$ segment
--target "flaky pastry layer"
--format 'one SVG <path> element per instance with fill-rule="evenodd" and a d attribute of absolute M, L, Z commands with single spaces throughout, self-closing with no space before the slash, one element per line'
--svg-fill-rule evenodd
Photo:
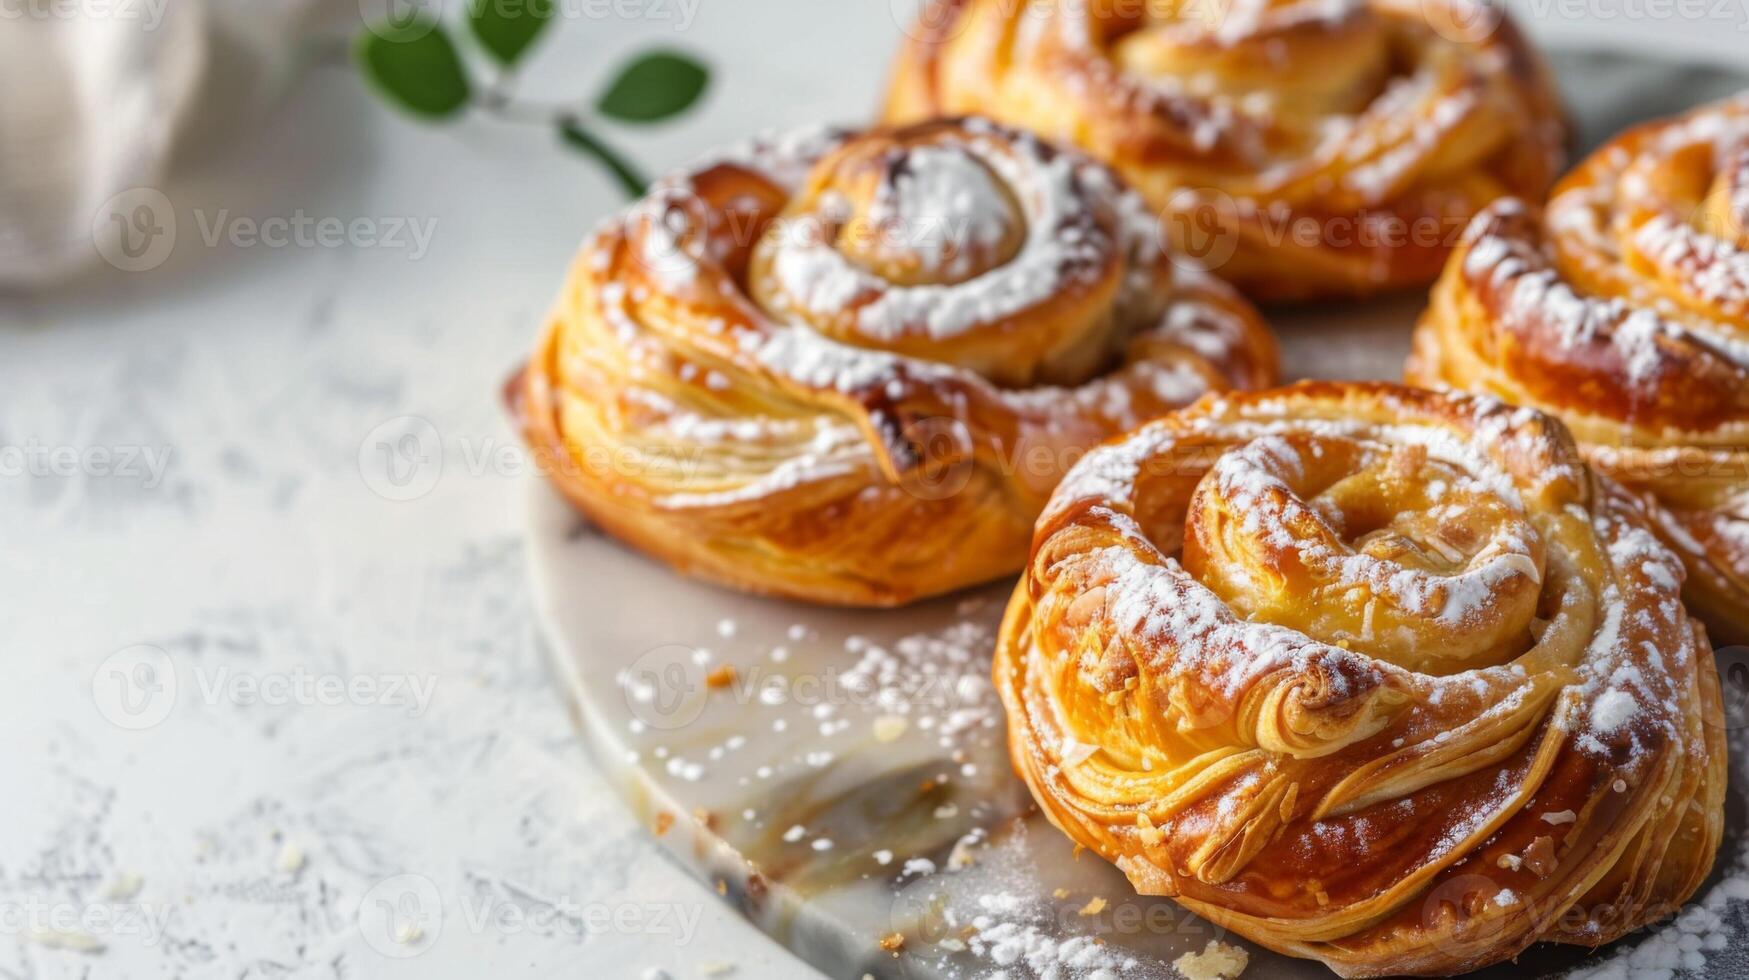
<path fill-rule="evenodd" d="M 1604 146 L 1559 183 L 1544 211 L 1507 199 L 1478 216 L 1434 291 L 1430 307 L 1418 325 L 1406 377 L 1411 383 L 1482 391 L 1558 414 L 1573 431 L 1592 463 L 1647 500 L 1660 533 L 1689 567 L 1687 599 L 1721 644 L 1749 639 L 1749 118 L 1749 94 L 1631 130 Z"/>
<path fill-rule="evenodd" d="M 1081 147 L 1116 167 L 1151 202 L 1177 243 L 1256 299 L 1363 295 L 1433 282 L 1467 218 L 1501 195 L 1541 196 L 1560 171 L 1565 128 L 1549 72 L 1500 7 L 1463 0 L 1133 0 L 938 0 L 925 7 L 898 59 L 885 108 L 888 120 L 904 121 L 958 113 L 981 113 Z"/>
<path fill-rule="evenodd" d="M 1117 865 L 1141 893 L 1165 896 L 1269 949 L 1322 961 L 1342 976 L 1450 975 L 1509 959 L 1537 940 L 1596 946 L 1674 912 L 1709 873 L 1722 829 L 1726 761 L 1717 673 L 1705 635 L 1678 599 L 1683 567 L 1655 536 L 1638 501 L 1586 467 L 1567 431 L 1551 417 L 1484 398 L 1373 384 L 1310 383 L 1270 392 L 1213 396 L 1093 451 L 1065 477 L 1039 522 L 1031 560 L 1001 626 L 994 676 L 1008 711 L 1011 757 L 1047 816 L 1074 839 Z"/>
<path fill-rule="evenodd" d="M 1275 377 L 1275 345 L 1255 312 L 1225 284 L 1162 252 L 1146 210 L 1106 167 L 984 120 L 951 120 L 861 133 L 809 130 L 754 141 L 659 182 L 646 199 L 604 223 L 581 249 L 535 354 L 510 391 L 525 431 L 554 484 L 607 531 L 689 573 L 741 589 L 827 603 L 889 606 L 1009 574 L 1024 562 L 1032 521 L 1061 474 L 1089 445 L 1213 390 L 1266 385 Z"/>

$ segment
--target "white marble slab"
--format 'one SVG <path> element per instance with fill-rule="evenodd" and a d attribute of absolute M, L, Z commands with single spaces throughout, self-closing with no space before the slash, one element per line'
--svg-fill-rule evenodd
<path fill-rule="evenodd" d="M 950 980 L 983 976 L 1171 978 L 1171 962 L 1217 937 L 1249 948 L 1251 977 L 1281 980 L 1330 976 L 1321 965 L 1280 956 L 1231 936 L 1164 900 L 1138 897 L 1115 869 L 1074 849 L 1038 812 L 1008 764 L 1000 707 L 988 680 L 990 647 L 1011 582 L 898 611 L 844 611 L 753 598 L 687 580 L 599 535 L 543 484 L 532 484 L 528 500 L 534 573 L 562 682 L 571 693 L 578 727 L 643 825 L 672 853 L 756 924 L 831 976 Z M 1422 296 L 1404 296 L 1341 306 L 1273 310 L 1288 377 L 1398 378 Z M 1566 53 L 1556 61 L 1587 147 L 1627 123 L 1741 87 L 1743 77 L 1599 54 Z M 1572 948 L 1538 947 L 1484 977 L 1570 976 L 1595 964 L 1594 953 Z M 1747 759 L 1732 766 L 1731 817 L 1719 878 L 1741 861 Z M 1710 951 L 1705 973 L 1720 977 L 1749 967 L 1740 949 Z M 1626 964 L 1637 941 L 1632 937 L 1601 959 Z M 1749 923 L 1738 921 L 1711 938 L 1749 939 Z"/>

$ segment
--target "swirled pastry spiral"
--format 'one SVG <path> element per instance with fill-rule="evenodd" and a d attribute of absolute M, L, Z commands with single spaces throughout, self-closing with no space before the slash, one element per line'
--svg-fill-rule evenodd
<path fill-rule="evenodd" d="M 899 57 L 885 112 L 894 121 L 957 113 L 981 113 L 1084 148 L 1117 168 L 1165 217 L 1177 244 L 1258 299 L 1360 295 L 1433 282 L 1464 223 L 1488 202 L 1507 193 L 1539 198 L 1561 169 L 1564 125 L 1548 74 L 1536 53 L 1497 9 L 1465 0 L 938 0 L 928 6 Z"/>
<path fill-rule="evenodd" d="M 1084 447 L 1214 390 L 1272 383 L 1276 348 L 1254 311 L 1221 281 L 1177 265 L 1160 250 L 1144 206 L 1101 164 L 988 122 L 967 119 L 861 133 L 811 131 L 758 141 L 660 182 L 647 198 L 603 225 L 583 247 L 533 359 L 511 388 L 530 442 L 549 454 L 555 483 L 605 530 L 689 573 L 748 590 L 831 603 L 886 606 L 984 581 L 1023 565 L 1033 519 L 1061 474 Z"/>
<path fill-rule="evenodd" d="M 1479 215 L 1438 285 L 1417 330 L 1407 374 L 1411 383 L 1472 388 L 1561 415 L 1594 464 L 1651 501 L 1660 532 L 1688 564 L 1688 601 L 1722 643 L 1749 639 L 1749 94 L 1680 117 L 1631 130 L 1601 149 L 1560 182 L 1543 213 L 1507 200 Z"/>
<path fill-rule="evenodd" d="M 1272 392 L 1213 396 L 1089 453 L 1066 477 L 1040 519 L 1031 560 L 1001 629 L 994 674 L 1008 711 L 1011 757 L 1047 815 L 1073 838 L 1118 865 L 1143 894 L 1168 895 L 1214 922 L 1282 953 L 1319 959 L 1343 976 L 1445 975 L 1508 959 L 1535 941 L 1598 945 L 1673 911 L 1707 875 L 1721 834 L 1725 755 L 1718 678 L 1704 631 L 1689 619 L 1678 595 L 1682 566 L 1650 531 L 1641 506 L 1621 488 L 1587 468 L 1558 420 L 1480 396 L 1448 395 L 1381 384 L 1309 383 Z"/>

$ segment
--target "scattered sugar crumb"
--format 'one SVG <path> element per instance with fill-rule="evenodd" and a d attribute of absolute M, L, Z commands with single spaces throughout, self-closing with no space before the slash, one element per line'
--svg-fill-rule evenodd
<path fill-rule="evenodd" d="M 294 841 L 286 840 L 282 845 L 276 860 L 276 866 L 281 872 L 294 873 L 303 868 L 306 863 L 306 857 L 302 848 Z"/>
<path fill-rule="evenodd" d="M 907 875 L 927 876 L 935 873 L 937 869 L 933 861 L 926 858 L 914 858 L 907 861 L 903 867 L 903 873 Z"/>
<path fill-rule="evenodd" d="M 127 901 L 137 896 L 143 886 L 143 877 L 136 873 L 124 871 L 115 874 L 102 891 L 102 897 L 107 900 L 114 901 Z"/>
<path fill-rule="evenodd" d="M 1243 948 L 1226 944 L 1218 940 L 1210 940 L 1201 952 L 1186 953 L 1174 961 L 1173 967 L 1188 980 L 1229 980 L 1238 976 L 1248 967 L 1249 955 Z"/>
<path fill-rule="evenodd" d="M 1615 731 L 1634 717 L 1638 710 L 1638 704 L 1630 694 L 1617 688 L 1611 688 L 1599 697 L 1591 713 L 1591 724 L 1597 731 L 1606 733 Z"/>

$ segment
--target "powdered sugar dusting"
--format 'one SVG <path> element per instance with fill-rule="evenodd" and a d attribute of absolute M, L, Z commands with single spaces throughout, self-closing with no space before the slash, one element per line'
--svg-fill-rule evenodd
<path fill-rule="evenodd" d="M 1097 162 L 985 121 L 971 119 L 871 137 L 887 168 L 867 212 L 877 224 L 932 224 L 942 234 L 915 248 L 922 261 L 955 263 L 1000 241 L 1003 262 L 962 282 L 907 286 L 887 281 L 835 249 L 824 226 L 849 200 L 830 187 L 819 195 L 816 213 L 780 213 L 781 193 L 797 194 L 820 160 L 857 137 L 825 128 L 762 136 L 658 182 L 647 197 L 602 227 L 583 266 L 594 278 L 584 296 L 626 365 L 619 400 L 632 409 L 622 419 L 648 434 L 722 449 L 749 465 L 707 472 L 659 498 L 667 509 L 734 507 L 822 481 L 883 478 L 915 459 L 903 427 L 919 416 L 1012 421 L 1017 443 L 1063 454 L 1207 392 L 1211 368 L 1238 384 L 1253 381 L 1258 327 L 1223 286 L 1165 260 L 1147 207 Z M 1017 316 L 1090 283 L 1075 329 L 1096 332 L 1085 341 L 1049 336 L 1031 357 L 1070 357 L 1065 373 L 1104 369 L 1076 386 L 1002 387 L 980 372 L 1015 371 L 1004 383 L 1023 384 L 1043 367 L 1014 362 L 1017 348 L 1003 339 Z M 755 415 L 725 417 L 721 394 L 750 387 L 776 389 Z M 943 343 L 942 361 L 878 348 L 912 335 Z M 737 278 L 768 247 L 774 293 Z M 566 371 L 583 377 L 599 370 L 582 351 L 561 345 Z M 967 355 L 947 342 L 987 327 L 993 332 Z M 1008 221 L 1018 213 L 1026 221 L 1016 253 Z M 769 189 L 723 194 L 749 180 L 765 180 Z M 1181 346 L 1129 347 L 1148 334 Z M 995 438 L 982 423 L 971 427 L 974 440 Z M 1126 348 L 1146 351 L 1110 367 Z M 1046 324 L 1062 323 L 1062 310 L 1054 307 Z M 852 431 L 870 445 L 858 450 Z M 855 336 L 838 332 L 847 319 Z"/>
<path fill-rule="evenodd" d="M 1544 338 L 1557 350 L 1576 351 L 1586 348 L 1609 351 L 1629 381 L 1646 382 L 1658 379 L 1669 357 L 1661 348 L 1666 345 L 1692 346 L 1697 342 L 1690 323 L 1677 320 L 1623 297 L 1596 298 L 1579 294 L 1564 280 L 1545 255 L 1531 243 L 1497 227 L 1496 219 L 1513 214 L 1509 207 L 1497 207 L 1483 212 L 1471 227 L 1471 244 L 1463 265 L 1466 277 L 1500 299 L 1497 314 L 1501 328 L 1525 336 Z M 1705 350 L 1739 368 L 1749 368 L 1749 340 L 1721 326 L 1700 341 Z M 1659 232 L 1654 221 L 1647 235 Z"/>
<path fill-rule="evenodd" d="M 904 168 L 890 181 L 882 183 L 868 213 L 875 226 L 894 232 L 898 245 L 919 256 L 923 268 L 958 278 L 966 276 L 969 255 L 992 248 L 1012 231 L 1007 198 L 993 181 L 988 170 L 962 147 L 924 146 L 912 149 L 903 160 Z"/>
<path fill-rule="evenodd" d="M 991 170 L 1007 183 L 1027 213 L 1027 234 L 1019 253 L 1008 262 L 972 279 L 948 284 L 901 287 L 887 283 L 835 250 L 820 229 L 821 217 L 800 220 L 784 233 L 773 265 L 783 293 L 809 315 L 831 317 L 859 298 L 873 297 L 857 311 L 856 329 L 871 341 L 887 343 L 912 334 L 944 340 L 1012 318 L 1054 296 L 1075 278 L 1092 278 L 1124 242 L 1112 240 L 1096 221 L 1096 215 L 1115 211 L 1109 201 L 1102 207 L 1089 198 L 1099 189 L 1083 176 L 1096 170 L 1090 162 L 1070 154 L 1053 152 L 1025 135 L 1006 134 L 1000 139 L 979 135 L 956 147 L 925 146 L 910 150 L 897 188 L 875 202 L 875 220 L 912 221 L 906 236 L 926 241 L 925 262 L 939 264 L 949 245 L 1000 237 L 1005 231 L 1006 203 L 991 183 Z"/>
<path fill-rule="evenodd" d="M 1336 548 L 1322 540 L 1297 538 L 1287 529 L 1321 521 L 1279 473 L 1303 474 L 1303 464 L 1293 446 L 1279 435 L 1265 435 L 1219 457 L 1210 474 L 1230 508 L 1240 516 L 1240 526 L 1246 534 L 1265 538 L 1275 549 L 1293 551 L 1307 568 L 1316 570 L 1320 578 L 1345 589 L 1364 586 L 1372 595 L 1388 595 L 1401 607 L 1452 624 L 1464 623 L 1493 601 L 1502 585 L 1519 577 L 1540 584 L 1542 572 L 1531 555 L 1531 543 L 1510 525 L 1495 529 L 1495 538 L 1486 543 L 1456 575 L 1429 575 L 1362 552 Z M 1497 467 L 1491 467 L 1496 482 L 1504 477 Z"/>
<path fill-rule="evenodd" d="M 1749 318 L 1749 254 L 1736 244 L 1700 232 L 1664 213 L 1641 225 L 1633 237 L 1633 245 L 1667 275 L 1682 282 L 1700 301 L 1728 316 Z"/>
<path fill-rule="evenodd" d="M 1595 731 L 1606 733 L 1619 729 L 1637 714 L 1638 706 L 1631 694 L 1619 689 L 1611 688 L 1598 698 L 1591 711 L 1590 724 Z"/>

